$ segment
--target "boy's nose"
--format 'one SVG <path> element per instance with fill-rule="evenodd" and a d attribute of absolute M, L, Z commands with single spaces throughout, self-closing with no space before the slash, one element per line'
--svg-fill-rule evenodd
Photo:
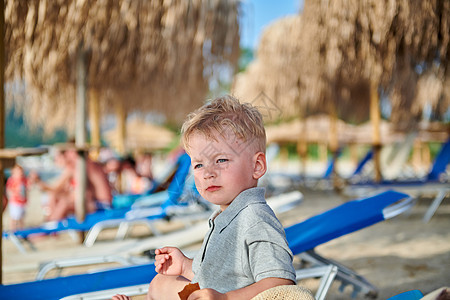
<path fill-rule="evenodd" d="M 217 167 L 214 166 L 214 165 L 210 165 L 206 167 L 205 166 L 204 177 L 205 179 L 212 178 L 216 177 L 217 175 Z"/>

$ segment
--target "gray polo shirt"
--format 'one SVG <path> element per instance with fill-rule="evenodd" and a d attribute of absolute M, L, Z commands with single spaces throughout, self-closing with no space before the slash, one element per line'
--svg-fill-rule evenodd
<path fill-rule="evenodd" d="M 264 188 L 251 188 L 240 193 L 230 205 L 222 212 L 218 211 L 213 214 L 209 221 L 210 228 L 204 239 L 201 249 L 194 258 L 192 267 L 195 275 L 192 282 L 199 282 L 200 288 L 211 288 L 223 293 L 245 287 L 262 279 L 272 277 L 289 279 L 295 282 L 295 271 L 292 264 L 293 256 L 286 241 L 284 229 L 272 210 L 267 204 L 264 197 L 265 192 Z"/>

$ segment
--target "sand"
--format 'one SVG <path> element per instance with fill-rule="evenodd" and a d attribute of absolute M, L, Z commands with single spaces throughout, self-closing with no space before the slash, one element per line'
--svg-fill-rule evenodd
<path fill-rule="evenodd" d="M 429 223 L 423 223 L 422 218 L 432 200 L 428 198 L 419 200 L 409 213 L 336 239 L 316 248 L 317 252 L 326 257 L 331 258 L 356 271 L 379 289 L 378 299 L 385 299 L 407 290 L 418 289 L 425 294 L 443 286 L 450 286 L 450 201 L 445 199 Z M 13 283 L 34 280 L 38 270 L 39 263 L 62 257 L 83 253 L 95 255 L 107 252 L 110 248 L 110 239 L 115 233 L 111 231 L 102 235 L 98 244 L 90 250 L 85 249 L 75 240 L 65 233 L 52 236 L 35 237 L 33 242 L 38 251 L 21 254 L 10 241 L 3 241 L 3 283 Z M 316 191 L 301 189 L 305 199 L 300 205 L 279 216 L 284 226 L 288 226 L 343 203 L 348 198 L 332 192 Z M 39 224 L 42 220 L 40 203 L 42 196 L 35 190 L 30 199 L 26 220 L 27 226 Z M 346 287 L 343 292 L 339 291 L 339 282 L 335 281 L 326 299 L 350 299 L 352 292 L 351 287 Z M 64 270 L 63 275 L 86 272 L 89 267 L 80 267 Z M 313 290 L 317 287 L 317 280 L 306 280 L 299 283 Z M 144 228 L 138 228 L 133 232 L 135 236 L 142 237 L 150 233 Z M 9 228 L 9 213 L 5 212 L 3 220 L 4 228 Z M 188 248 L 192 250 L 200 245 L 197 244 Z M 356 299 L 364 299 L 363 295 L 359 294 Z M 109 264 L 101 267 L 112 266 Z"/>

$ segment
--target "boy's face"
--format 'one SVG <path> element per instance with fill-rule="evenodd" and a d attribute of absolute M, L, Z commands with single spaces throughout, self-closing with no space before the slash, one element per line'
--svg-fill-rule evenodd
<path fill-rule="evenodd" d="M 247 189 L 257 186 L 257 180 L 265 173 L 265 155 L 261 152 L 255 153 L 253 147 L 246 147 L 231 134 L 224 137 L 219 134 L 215 134 L 216 140 L 207 137 L 201 133 L 195 133 L 190 137 L 189 144 L 189 154 L 191 158 L 196 186 L 202 197 L 213 204 L 220 205 L 222 212 L 233 201 L 238 194 Z"/>

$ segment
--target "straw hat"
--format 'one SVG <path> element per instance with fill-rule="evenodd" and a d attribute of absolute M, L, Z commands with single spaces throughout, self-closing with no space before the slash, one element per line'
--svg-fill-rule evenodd
<path fill-rule="evenodd" d="M 314 300 L 314 297 L 310 291 L 304 287 L 296 285 L 283 285 L 281 286 L 277 286 L 269 289 L 260 293 L 250 300 Z"/>

